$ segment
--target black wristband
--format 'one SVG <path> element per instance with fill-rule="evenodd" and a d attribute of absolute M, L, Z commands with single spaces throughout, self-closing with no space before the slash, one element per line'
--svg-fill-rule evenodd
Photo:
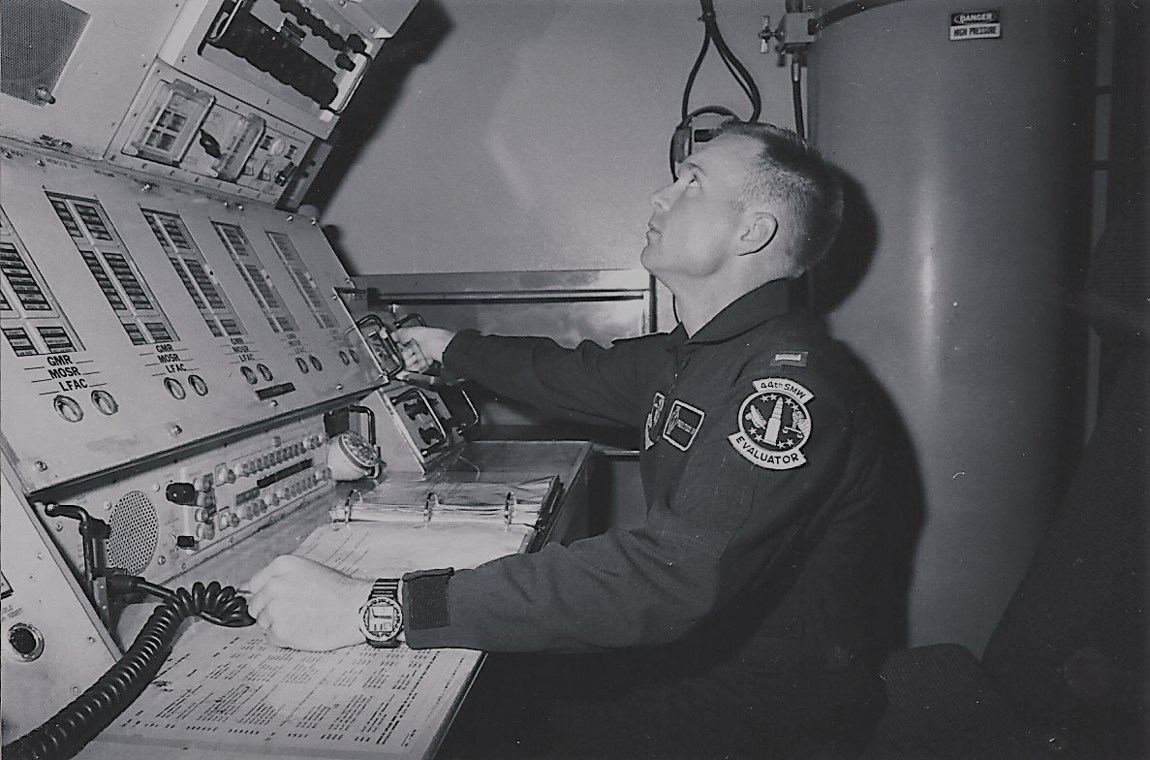
<path fill-rule="evenodd" d="M 455 572 L 451 567 L 445 569 L 425 570 L 407 573 L 403 576 L 406 623 L 407 630 L 424 630 L 450 626 L 450 618 L 447 593 L 450 579 Z"/>

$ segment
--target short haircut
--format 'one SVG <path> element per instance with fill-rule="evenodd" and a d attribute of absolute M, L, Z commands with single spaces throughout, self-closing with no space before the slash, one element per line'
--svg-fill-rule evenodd
<path fill-rule="evenodd" d="M 843 212 L 843 196 L 842 183 L 836 169 L 823 159 L 814 147 L 795 133 L 770 124 L 732 120 L 723 125 L 716 136 L 737 135 L 756 140 L 760 147 L 756 163 L 749 168 L 739 202 L 745 208 L 756 202 L 780 203 L 792 211 L 799 225 L 793 241 L 793 276 L 797 277 L 817 264 L 831 247 L 841 225 Z"/>

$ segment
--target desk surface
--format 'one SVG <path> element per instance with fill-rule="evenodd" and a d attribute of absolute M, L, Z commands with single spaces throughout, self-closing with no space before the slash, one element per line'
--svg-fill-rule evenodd
<path fill-rule="evenodd" d="M 434 755 L 481 662 L 482 653 L 463 650 L 372 650 L 365 645 L 327 653 L 302 653 L 270 647 L 255 629 L 222 629 L 197 620 L 184 628 L 161 672 L 135 704 L 78 755 L 83 760 L 141 760 L 159 756 L 192 760 L 249 760 L 270 755 L 289 758 L 428 758 Z M 566 491 L 543 528 L 555 531 L 555 539 L 571 533 L 570 522 L 583 505 L 577 503 L 591 447 L 583 443 L 482 441 L 470 444 L 450 467 L 432 474 L 392 473 L 374 491 L 384 493 L 391 484 L 407 492 L 413 479 L 433 489 L 438 484 L 523 482 L 544 476 L 558 476 Z M 314 549 L 315 529 L 330 523 L 328 508 L 343 500 L 351 487 L 366 489 L 372 485 L 360 483 L 290 514 L 229 550 L 169 582 L 170 588 L 212 579 L 238 586 L 277 555 Z M 404 534 L 405 550 L 436 539 L 436 526 L 415 534 L 412 527 L 390 524 L 371 524 L 372 529 Z M 152 607 L 138 604 L 127 611 L 120 627 L 128 638 L 141 625 Z M 363 559 L 353 546 L 344 560 Z M 494 554 L 508 553 L 506 536 Z M 315 533 L 328 543 L 339 536 Z M 468 534 L 466 542 L 482 541 Z"/>

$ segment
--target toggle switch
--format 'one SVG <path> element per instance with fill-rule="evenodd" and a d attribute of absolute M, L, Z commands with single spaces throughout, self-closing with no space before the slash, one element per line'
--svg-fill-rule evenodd
<path fill-rule="evenodd" d="M 175 482 L 168 484 L 165 490 L 165 496 L 167 500 L 173 503 L 186 506 L 190 506 L 196 503 L 196 490 L 193 484 L 184 482 Z"/>

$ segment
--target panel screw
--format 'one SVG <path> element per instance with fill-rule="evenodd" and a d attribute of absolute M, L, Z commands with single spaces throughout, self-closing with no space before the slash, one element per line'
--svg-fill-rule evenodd
<path fill-rule="evenodd" d="M 35 466 L 37 470 L 42 472 L 48 470 L 48 465 L 44 462 L 39 460 L 35 462 Z"/>
<path fill-rule="evenodd" d="M 182 434 L 183 430 L 179 425 L 175 425 L 170 426 L 169 431 L 172 436 L 178 436 Z"/>

